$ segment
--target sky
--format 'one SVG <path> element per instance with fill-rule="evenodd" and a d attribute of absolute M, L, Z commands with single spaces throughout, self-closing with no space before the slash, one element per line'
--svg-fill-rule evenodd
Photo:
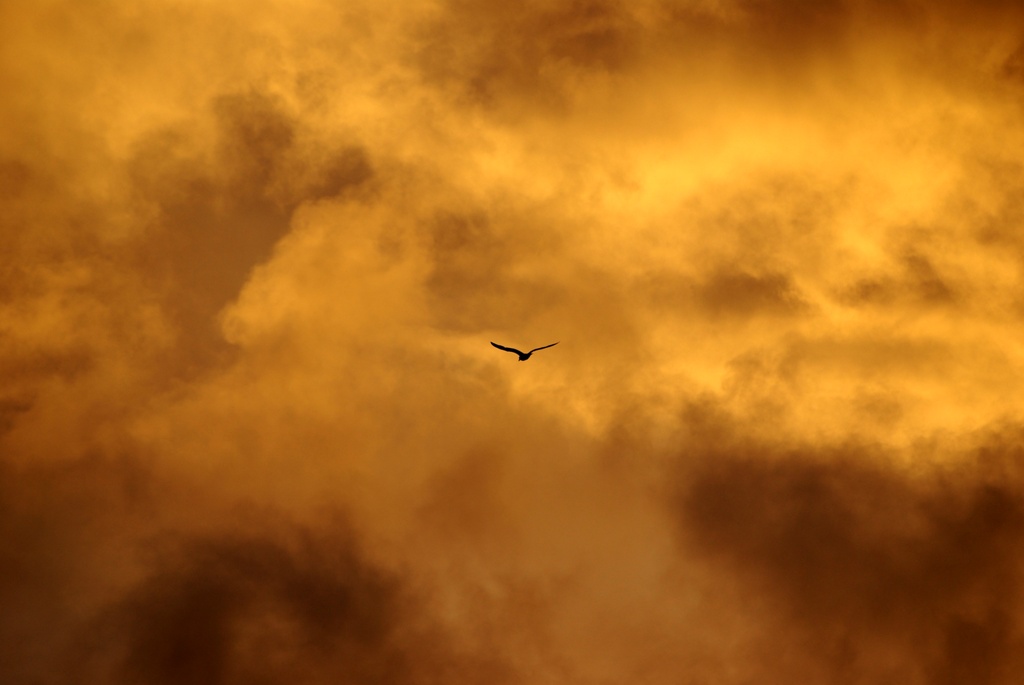
<path fill-rule="evenodd" d="M 1013 0 L 256 0 L 0 2 L 0 681 L 17 685 L 225 684 L 540 685 L 1014 684 L 1024 669 L 1024 109 L 1024 9 Z M 559 341 L 522 364 L 489 342 L 527 349 Z"/>

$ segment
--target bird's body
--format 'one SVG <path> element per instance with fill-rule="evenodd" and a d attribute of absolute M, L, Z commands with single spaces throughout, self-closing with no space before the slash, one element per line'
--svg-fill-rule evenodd
<path fill-rule="evenodd" d="M 558 344 L 558 342 L 533 349 L 527 352 L 523 352 L 517 349 L 503 346 L 491 341 L 491 345 L 501 350 L 514 353 L 518 355 L 520 361 L 527 361 L 534 352 L 551 347 Z"/>

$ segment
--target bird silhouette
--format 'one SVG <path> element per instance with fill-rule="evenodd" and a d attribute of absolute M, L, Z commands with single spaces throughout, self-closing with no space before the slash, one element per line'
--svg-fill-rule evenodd
<path fill-rule="evenodd" d="M 527 361 L 534 352 L 551 347 L 558 344 L 558 342 L 533 349 L 525 353 L 517 349 L 503 346 L 491 341 L 491 345 L 501 350 L 514 353 L 518 355 L 520 361 Z"/>

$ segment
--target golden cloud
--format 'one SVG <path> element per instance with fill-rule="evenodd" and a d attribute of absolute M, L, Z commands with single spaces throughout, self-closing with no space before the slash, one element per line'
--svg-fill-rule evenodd
<path fill-rule="evenodd" d="M 455 682 L 1011 683 L 1024 666 L 1022 410 L 1022 348 L 1024 13 L 1014 1 L 704 0 L 469 2 L 154 2 L 141 6 L 53 1 L 0 8 L 0 607 L 0 681 L 15 683 Z M 560 341 L 522 365 L 489 341 L 527 349 Z"/>

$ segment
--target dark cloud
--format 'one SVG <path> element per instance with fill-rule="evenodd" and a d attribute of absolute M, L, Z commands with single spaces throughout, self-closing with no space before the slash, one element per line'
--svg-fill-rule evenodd
<path fill-rule="evenodd" d="M 857 305 L 866 304 L 870 305 L 893 306 L 909 304 L 913 306 L 940 306 L 954 304 L 959 298 L 953 287 L 942 277 L 928 256 L 915 252 L 910 252 L 902 256 L 899 275 L 893 277 L 867 278 L 859 280 L 839 296 L 843 302 Z"/>
<path fill-rule="evenodd" d="M 4 323 L 0 328 L 0 371 L 3 375 L 4 433 L 37 420 L 59 420 L 67 431 L 79 421 L 78 413 L 124 414 L 124 399 L 141 385 L 153 392 L 229 361 L 232 351 L 219 329 L 218 313 L 237 296 L 253 268 L 268 258 L 275 243 L 288 232 L 293 212 L 301 204 L 334 198 L 366 183 L 373 175 L 365 149 L 344 137 L 326 136 L 300 124 L 282 101 L 259 90 L 219 95 L 197 106 L 189 117 L 145 131 L 118 152 L 98 146 L 95 137 L 74 126 L 47 132 L 54 139 L 49 154 L 11 154 L 2 165 L 0 239 L 5 255 L 0 272 L 0 303 L 4 308 Z M 39 396 L 59 391 L 65 397 L 104 395 L 117 409 L 86 400 L 48 407 L 33 415 Z M 8 452 L 20 453 L 19 437 L 13 434 Z M 96 415 L 85 421 L 95 427 Z"/>
<path fill-rule="evenodd" d="M 423 27 L 415 59 L 427 78 L 453 90 L 462 97 L 485 106 L 501 106 L 522 98 L 546 108 L 557 110 L 567 106 L 573 71 L 618 72 L 635 63 L 644 45 L 644 29 L 624 6 L 603 0 L 576 0 L 564 3 L 529 3 L 514 9 L 496 2 L 478 3 L 453 0 L 437 18 Z"/>
<path fill-rule="evenodd" d="M 0 467 L 0 598 L 7 609 L 0 621 L 0 676 L 5 682 L 64 683 L 290 683 L 297 677 L 358 683 L 421 683 L 502 681 L 511 671 L 491 657 L 457 648 L 433 610 L 423 587 L 370 561 L 343 516 L 324 514 L 315 525 L 288 524 L 286 515 L 263 507 L 214 505 L 200 494 L 167 486 L 147 470 L 128 460 L 95 459 L 17 473 L 7 466 Z M 173 500 L 180 495 L 190 496 L 206 532 L 191 528 Z M 133 522 L 113 530 L 114 521 L 126 518 Z"/>
<path fill-rule="evenodd" d="M 266 194 L 270 184 L 281 169 L 283 160 L 295 143 L 297 125 L 293 117 L 286 112 L 282 103 L 263 93 L 250 92 L 238 94 L 223 95 L 214 100 L 212 108 L 218 131 L 218 144 L 222 163 L 227 169 L 229 186 L 240 192 L 251 192 Z"/>
<path fill-rule="evenodd" d="M 928 682 L 1010 683 L 1019 664 L 1024 628 L 1019 618 L 1020 588 L 1016 578 L 1024 561 L 1024 482 L 1020 481 L 1022 457 L 1015 434 L 998 435 L 948 468 L 936 465 L 904 470 L 876 447 L 858 446 L 795 449 L 742 438 L 742 427 L 724 424 L 706 426 L 683 467 L 685 476 L 676 511 L 684 539 L 750 583 L 748 592 L 766 597 L 780 625 L 793 627 L 777 639 L 809 645 L 804 657 L 827 662 L 828 682 L 876 682 L 888 668 Z"/>
<path fill-rule="evenodd" d="M 512 329 L 546 317 L 570 298 L 583 307 L 589 298 L 587 291 L 596 284 L 591 277 L 589 285 L 579 288 L 572 284 L 575 265 L 566 264 L 566 272 L 560 273 L 554 269 L 523 269 L 541 255 L 557 264 L 566 248 L 561 238 L 544 232 L 544 217 L 531 217 L 514 210 L 492 214 L 479 211 L 441 212 L 423 221 L 420 239 L 425 245 L 430 262 L 430 271 L 425 283 L 429 293 L 438 325 L 456 330 Z"/>
<path fill-rule="evenodd" d="M 1024 43 L 1008 56 L 1002 66 L 1003 73 L 1009 78 L 1020 81 L 1024 81 Z"/>
<path fill-rule="evenodd" d="M 210 105 L 214 128 L 212 152 L 197 146 L 195 139 L 202 126 L 198 122 L 153 133 L 138 143 L 130 167 L 133 191 L 140 203 L 155 206 L 155 223 L 139 242 L 136 266 L 160 299 L 163 309 L 179 331 L 177 351 L 185 366 L 203 366 L 226 355 L 229 350 L 220 332 L 217 314 L 237 296 L 253 268 L 268 258 L 274 245 L 288 232 L 292 214 L 299 204 L 339 195 L 347 189 L 362 184 L 372 176 L 365 152 L 353 144 L 314 154 L 309 148 L 318 142 L 306 140 L 298 122 L 279 100 L 257 91 L 218 96 Z"/>
<path fill-rule="evenodd" d="M 510 287 L 507 273 L 518 261 L 514 236 L 507 236 L 494 224 L 493 220 L 483 213 L 469 214 L 446 213 L 428 221 L 426 233 L 432 260 L 432 269 L 427 285 L 438 295 L 441 310 L 465 311 L 467 301 L 479 300 L 489 294 L 499 294 Z M 475 307 L 467 312 L 469 318 L 479 321 L 480 309 Z M 463 306 L 451 307 L 455 302 L 462 302 Z"/>
<path fill-rule="evenodd" d="M 713 315 L 721 314 L 741 316 L 748 316 L 759 313 L 776 314 L 784 314 L 797 312 L 804 308 L 805 304 L 788 276 L 776 273 L 758 275 L 745 272 L 717 271 L 697 290 L 697 298 L 700 305 Z"/>
<path fill-rule="evenodd" d="M 426 671 L 437 657 L 417 653 L 411 634 L 402 635 L 402 623 L 407 620 L 398 582 L 360 560 L 345 535 L 317 539 L 305 531 L 292 531 L 285 542 L 251 534 L 187 541 L 180 550 L 157 562 L 157 570 L 121 603 L 109 629 L 115 630 L 108 643 L 124 645 L 123 676 L 127 681 L 179 683 L 283 682 L 299 672 L 315 678 L 337 677 L 350 682 L 415 682 L 427 674 L 411 675 L 418 667 Z"/>
<path fill-rule="evenodd" d="M 1023 253 L 1019 233 L 1016 229 L 1024 219 L 1024 201 L 1015 193 L 1001 193 L 987 206 L 979 204 L 972 196 L 963 199 L 972 215 L 974 234 L 983 245 L 995 245 L 1000 249 L 1011 246 L 1019 257 Z M 969 172 L 978 175 L 988 187 L 1000 188 L 1007 187 L 1019 187 L 1024 181 L 1024 165 L 1015 159 L 996 157 L 990 157 L 983 160 L 976 160 L 970 165 Z"/>
<path fill-rule="evenodd" d="M 124 559 L 125 543 L 139 526 L 153 520 L 153 511 L 146 468 L 132 461 L 92 457 L 62 464 L 16 467 L 6 462 L 0 464 L 0 599 L 7 608 L 0 620 L 0 678 L 6 682 L 45 683 L 69 682 L 73 672 L 63 670 L 74 651 L 74 642 L 85 633 L 88 618 L 109 591 L 115 593 L 130 571 L 128 565 L 111 563 L 111 559 Z"/>
<path fill-rule="evenodd" d="M 596 78 L 628 78 L 655 65 L 681 67 L 679 87 L 711 77 L 739 79 L 756 88 L 768 84 L 790 94 L 802 87 L 817 88 L 816 73 L 826 65 L 840 65 L 864 48 L 862 36 L 871 31 L 880 48 L 926 66 L 927 46 L 906 47 L 915 36 L 927 35 L 944 45 L 950 30 L 958 26 L 980 33 L 999 23 L 1019 23 L 1021 16 L 1012 3 L 995 0 L 973 12 L 957 0 L 926 5 L 911 1 L 885 2 L 877 0 L 740 0 L 711 3 L 694 0 L 653 0 L 635 3 L 628 8 L 602 0 L 569 0 L 553 3 L 529 2 L 511 9 L 499 2 L 475 3 L 452 0 L 421 26 L 411 59 L 428 83 L 437 84 L 461 100 L 520 117 L 539 111 L 562 116 L 573 109 L 583 81 Z M 940 53 L 930 55 L 945 62 L 954 56 Z M 1011 58 L 1006 72 L 1013 71 Z"/>
<path fill-rule="evenodd" d="M 761 273 L 722 266 L 699 280 L 669 273 L 661 273 L 647 276 L 640 280 L 638 291 L 648 298 L 655 309 L 683 317 L 695 314 L 721 321 L 750 322 L 760 317 L 801 317 L 810 313 L 810 306 L 787 274 L 768 271 Z"/>

